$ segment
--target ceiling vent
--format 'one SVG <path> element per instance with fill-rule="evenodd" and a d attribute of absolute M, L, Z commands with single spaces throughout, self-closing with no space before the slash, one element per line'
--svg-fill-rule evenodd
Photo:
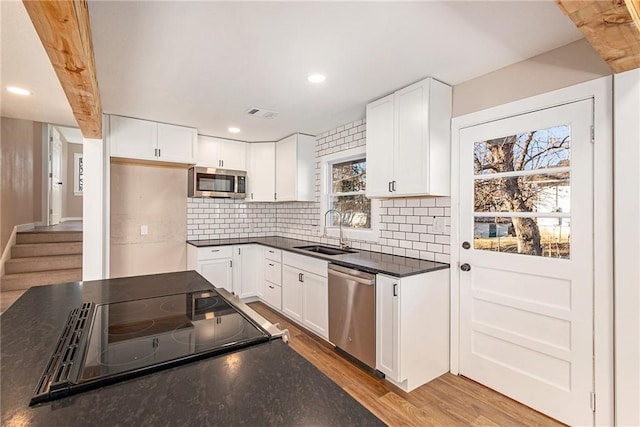
<path fill-rule="evenodd" d="M 275 117 L 280 113 L 277 112 L 268 110 L 260 108 L 254 107 L 246 111 L 247 114 L 252 116 L 257 117 L 268 119 L 271 119 Z"/>

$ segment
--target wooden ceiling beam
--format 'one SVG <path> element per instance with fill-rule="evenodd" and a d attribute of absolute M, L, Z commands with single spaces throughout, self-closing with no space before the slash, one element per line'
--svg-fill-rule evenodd
<path fill-rule="evenodd" d="M 96 73 L 91 36 L 87 0 L 51 0 L 47 1 L 23 0 L 26 9 L 51 62 L 69 102 L 78 125 L 85 138 L 102 139 L 102 110 Z"/>
<path fill-rule="evenodd" d="M 639 0 L 555 0 L 558 6 L 574 23 L 593 47 L 608 64 L 614 73 L 619 73 L 640 67 L 640 19 L 637 18 L 640 11 Z"/>

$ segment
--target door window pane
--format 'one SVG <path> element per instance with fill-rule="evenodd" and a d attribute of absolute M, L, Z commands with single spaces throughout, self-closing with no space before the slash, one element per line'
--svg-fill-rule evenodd
<path fill-rule="evenodd" d="M 527 132 L 474 143 L 474 175 L 481 175 L 505 172 L 543 169 L 557 167 L 570 167 L 571 125 L 563 125 L 546 129 Z"/>
<path fill-rule="evenodd" d="M 476 179 L 474 183 L 474 212 L 535 212 L 544 213 L 557 212 L 566 213 L 570 212 L 570 184 L 569 171 L 554 174 L 527 175 L 488 179 Z"/>
<path fill-rule="evenodd" d="M 534 218 L 520 217 L 516 218 L 496 217 L 474 217 L 474 249 L 508 253 L 532 255 L 555 258 L 570 259 L 570 218 L 552 218 L 538 217 Z"/>

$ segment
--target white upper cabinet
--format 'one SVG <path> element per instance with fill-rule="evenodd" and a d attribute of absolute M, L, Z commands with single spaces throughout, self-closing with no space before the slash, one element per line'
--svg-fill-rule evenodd
<path fill-rule="evenodd" d="M 131 159 L 146 160 L 191 164 L 195 164 L 196 136 L 196 129 L 112 115 L 110 119 L 110 127 L 109 136 L 111 156 Z"/>
<path fill-rule="evenodd" d="M 299 134 L 295 134 L 275 143 L 275 183 L 276 201 L 314 201 L 315 169 L 315 138 L 311 136 Z"/>
<path fill-rule="evenodd" d="M 197 165 L 200 166 L 238 170 L 246 170 L 247 143 L 243 142 L 200 135 L 198 137 L 198 148 Z"/>
<path fill-rule="evenodd" d="M 367 196 L 372 197 L 391 197 L 429 195 L 445 196 L 450 194 L 450 130 L 452 91 L 450 87 L 431 78 L 423 80 L 367 105 Z"/>
<path fill-rule="evenodd" d="M 275 195 L 275 143 L 248 143 L 247 148 L 246 164 L 247 166 L 247 193 L 246 200 L 257 202 L 273 202 Z"/>

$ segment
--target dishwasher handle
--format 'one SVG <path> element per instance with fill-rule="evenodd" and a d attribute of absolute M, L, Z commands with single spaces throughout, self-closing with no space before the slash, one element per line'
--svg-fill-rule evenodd
<path fill-rule="evenodd" d="M 361 277 L 343 273 L 334 269 L 328 268 L 328 275 L 334 275 L 338 277 L 356 282 L 362 284 L 371 286 L 375 285 L 375 275 L 373 279 L 368 279 Z"/>

